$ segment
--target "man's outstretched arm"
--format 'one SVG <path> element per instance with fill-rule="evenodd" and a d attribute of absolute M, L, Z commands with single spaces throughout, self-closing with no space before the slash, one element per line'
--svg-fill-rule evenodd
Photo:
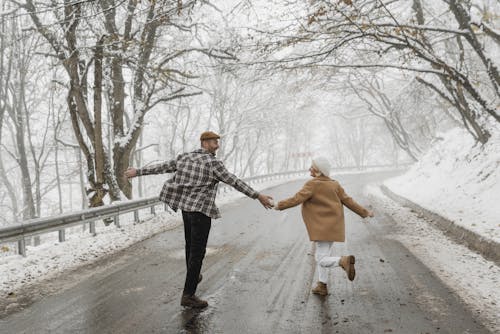
<path fill-rule="evenodd" d="M 261 194 L 255 190 L 243 181 L 227 170 L 221 161 L 216 161 L 213 166 L 214 168 L 213 172 L 217 179 L 217 180 L 225 183 L 233 187 L 237 190 L 243 193 L 249 197 L 259 200 L 262 205 L 267 209 L 272 208 L 272 197 L 267 195 Z"/>
<path fill-rule="evenodd" d="M 132 178 L 138 176 L 154 174 L 170 173 L 176 171 L 176 161 L 175 159 L 163 163 L 141 168 L 128 167 L 124 174 L 127 178 Z"/>

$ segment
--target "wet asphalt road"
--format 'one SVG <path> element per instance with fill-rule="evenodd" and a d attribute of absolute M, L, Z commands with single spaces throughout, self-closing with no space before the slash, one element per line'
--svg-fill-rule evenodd
<path fill-rule="evenodd" d="M 396 226 L 390 217 L 379 214 L 371 224 L 366 224 L 357 216 L 346 209 L 347 243 L 335 245 L 335 254 L 355 254 L 357 275 L 354 282 L 348 281 L 340 267 L 331 271 L 329 284 L 330 296 L 319 297 L 309 292 L 316 279 L 314 268 L 313 245 L 308 239 L 298 208 L 280 212 L 264 210 L 257 201 L 243 199 L 222 208 L 223 218 L 213 222 L 207 253 L 202 270 L 204 278 L 196 293 L 209 301 L 210 306 L 202 311 L 184 309 L 179 305 L 185 272 L 183 253 L 183 229 L 179 227 L 140 243 L 99 263 L 70 274 L 64 280 L 48 282 L 54 294 L 44 296 L 22 311 L 0 319 L 0 333 L 232 333 L 487 333 L 457 296 L 453 293 L 397 241 L 386 237 Z M 346 191 L 363 204 L 369 204 L 360 194 L 363 184 L 386 177 L 387 173 L 338 177 Z M 300 188 L 304 179 L 270 189 L 266 192 L 278 199 L 288 197 Z"/>

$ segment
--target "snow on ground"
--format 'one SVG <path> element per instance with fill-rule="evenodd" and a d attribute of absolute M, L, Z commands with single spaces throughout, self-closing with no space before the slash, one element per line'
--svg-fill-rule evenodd
<path fill-rule="evenodd" d="M 498 243 L 500 242 L 500 131 L 493 133 L 489 141 L 482 148 L 480 144 L 475 145 L 472 137 L 463 130 L 457 128 L 449 131 L 444 135 L 442 140 L 437 143 L 405 174 L 387 181 L 383 183 L 394 192 L 425 208 L 438 214 L 473 232 Z"/>
<path fill-rule="evenodd" d="M 59 243 L 57 232 L 43 235 L 41 246 L 27 246 L 27 258 L 15 254 L 15 244 L 1 245 L 0 254 L 0 296 L 4 297 L 15 292 L 19 289 L 27 286 L 56 276 L 64 271 L 74 269 L 82 265 L 86 265 L 115 252 L 154 235 L 174 228 L 180 225 L 182 221 L 180 212 L 159 212 L 156 216 L 140 214 L 141 222 L 134 222 L 132 213 L 120 218 L 120 228 L 116 228 L 114 224 L 107 226 L 101 223 L 96 223 L 97 236 L 93 236 L 89 233 L 88 228 L 76 227 L 67 230 L 65 242 Z M 230 190 L 226 192 L 222 191 L 217 197 L 217 205 L 224 205 L 246 196 L 236 191 Z M 251 185 L 257 190 L 260 190 L 284 183 L 291 179 L 279 179 Z"/>
<path fill-rule="evenodd" d="M 500 333 L 500 267 L 493 262 L 486 260 L 480 255 L 471 251 L 467 247 L 452 242 L 439 230 L 426 221 L 425 217 L 420 216 L 408 209 L 401 206 L 384 195 L 378 186 L 370 185 L 365 188 L 365 193 L 377 209 L 376 220 L 384 219 L 384 215 L 391 216 L 396 225 L 393 229 L 393 234 L 386 236 L 399 241 L 464 301 L 485 326 L 494 333 Z"/>

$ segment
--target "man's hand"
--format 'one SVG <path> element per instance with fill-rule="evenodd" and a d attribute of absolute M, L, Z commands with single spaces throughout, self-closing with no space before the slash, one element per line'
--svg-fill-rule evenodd
<path fill-rule="evenodd" d="M 269 209 L 273 207 L 272 202 L 273 198 L 270 196 L 265 195 L 261 194 L 259 194 L 258 199 L 263 206 L 267 209 Z"/>
<path fill-rule="evenodd" d="M 124 172 L 124 176 L 128 178 L 132 178 L 137 176 L 137 169 L 132 167 L 130 167 Z"/>
<path fill-rule="evenodd" d="M 368 217 L 374 217 L 374 212 L 371 210 L 369 210 L 368 213 Z"/>

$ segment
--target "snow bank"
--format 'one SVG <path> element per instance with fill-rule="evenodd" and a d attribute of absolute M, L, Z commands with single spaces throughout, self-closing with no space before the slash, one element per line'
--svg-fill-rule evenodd
<path fill-rule="evenodd" d="M 497 243 L 500 243 L 500 208 L 499 204 L 500 192 L 500 132 L 494 133 L 488 142 L 483 146 L 476 144 L 469 134 L 464 130 L 457 128 L 449 131 L 406 173 L 398 177 L 385 181 L 385 185 L 394 192 L 427 209 L 438 214 L 471 231 Z"/>

